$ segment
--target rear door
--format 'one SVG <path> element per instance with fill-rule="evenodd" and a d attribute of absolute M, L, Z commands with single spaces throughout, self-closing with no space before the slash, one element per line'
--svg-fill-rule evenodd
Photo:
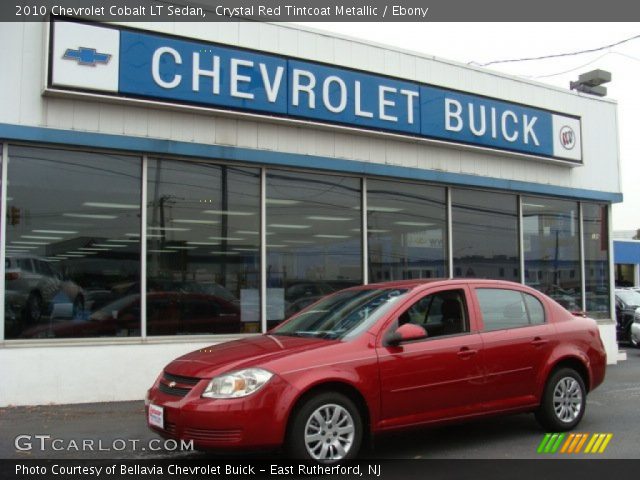
<path fill-rule="evenodd" d="M 550 354 L 554 344 L 554 330 L 552 324 L 548 323 L 544 303 L 534 295 L 517 289 L 483 285 L 474 287 L 475 299 L 481 323 L 481 335 L 483 346 L 483 360 L 485 371 L 485 382 L 482 394 L 486 410 L 501 410 L 536 404 L 536 382 L 537 374 Z"/>

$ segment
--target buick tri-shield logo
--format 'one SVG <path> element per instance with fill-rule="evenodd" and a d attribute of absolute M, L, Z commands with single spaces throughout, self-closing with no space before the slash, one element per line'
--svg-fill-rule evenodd
<path fill-rule="evenodd" d="M 111 54 L 100 53 L 94 48 L 80 47 L 77 49 L 72 49 L 70 48 L 66 50 L 62 58 L 68 60 L 75 60 L 79 65 L 90 66 L 94 67 L 98 64 L 108 64 L 111 58 Z"/>
<path fill-rule="evenodd" d="M 567 126 L 563 126 L 560 130 L 559 135 L 560 143 L 566 150 L 570 150 L 574 148 L 576 141 L 576 136 L 574 131 L 571 127 Z"/>

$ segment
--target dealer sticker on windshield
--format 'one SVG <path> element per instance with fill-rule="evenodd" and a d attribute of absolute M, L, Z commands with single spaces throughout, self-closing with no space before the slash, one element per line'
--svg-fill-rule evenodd
<path fill-rule="evenodd" d="M 157 406 L 150 403 L 148 410 L 148 421 L 150 425 L 157 427 L 164 430 L 164 422 L 163 407 Z"/>

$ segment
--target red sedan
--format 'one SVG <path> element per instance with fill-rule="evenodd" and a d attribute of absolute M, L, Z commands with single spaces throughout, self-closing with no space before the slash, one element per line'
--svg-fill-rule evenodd
<path fill-rule="evenodd" d="M 542 293 L 519 284 L 499 281 L 459 279 L 453 280 L 391 282 L 351 288 L 323 298 L 264 335 L 216 345 L 183 356 L 168 364 L 147 394 L 147 415 L 149 426 L 165 437 L 190 440 L 200 449 L 253 449 L 285 446 L 290 456 L 329 463 L 355 457 L 363 441 L 382 432 L 508 413 L 532 412 L 547 431 L 573 430 L 585 413 L 586 395 L 604 381 L 606 357 L 595 320 L 573 315 Z"/>

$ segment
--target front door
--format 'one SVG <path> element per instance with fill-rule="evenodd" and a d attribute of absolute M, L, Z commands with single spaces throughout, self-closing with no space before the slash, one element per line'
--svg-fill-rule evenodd
<path fill-rule="evenodd" d="M 469 415 L 480 411 L 480 403 L 478 393 L 483 381 L 481 364 L 482 342 L 472 318 L 469 314 L 467 286 L 434 290 L 417 298 L 410 307 L 404 310 L 387 330 L 392 331 L 402 324 L 408 322 L 420 325 L 427 331 L 427 338 L 394 346 L 384 344 L 384 333 L 378 344 L 378 353 L 381 382 L 381 425 L 383 429 L 407 424 L 426 423 L 435 420 Z"/>

